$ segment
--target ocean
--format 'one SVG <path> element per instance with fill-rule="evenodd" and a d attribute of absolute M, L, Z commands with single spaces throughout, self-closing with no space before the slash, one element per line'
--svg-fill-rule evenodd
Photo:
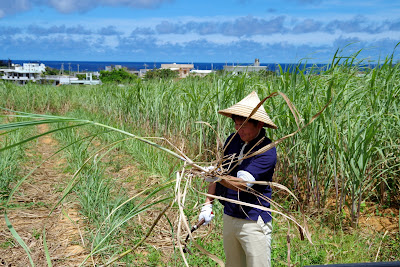
<path fill-rule="evenodd" d="M 61 69 L 68 70 L 74 72 L 92 72 L 104 70 L 106 66 L 111 66 L 120 65 L 129 69 L 130 70 L 149 69 L 160 68 L 162 64 L 170 64 L 174 62 L 123 62 L 83 61 L 43 61 L 21 60 L 12 60 L 13 63 L 21 64 L 24 63 L 42 63 L 49 67 L 61 70 Z M 233 65 L 232 63 L 197 63 L 179 62 L 175 62 L 178 64 L 194 64 L 194 69 L 203 70 L 222 70 L 224 65 Z M 299 64 L 295 63 L 265 63 L 267 64 L 260 63 L 261 66 L 266 66 L 269 71 L 275 71 L 279 70 L 279 64 L 285 72 L 288 69 L 292 70 L 296 66 Z M 321 67 L 326 66 L 326 64 L 301 64 L 300 66 L 307 68 L 311 68 L 312 66 L 316 66 Z M 248 65 L 252 65 L 254 63 L 235 63 L 234 65 L 240 65 L 244 66 Z"/>

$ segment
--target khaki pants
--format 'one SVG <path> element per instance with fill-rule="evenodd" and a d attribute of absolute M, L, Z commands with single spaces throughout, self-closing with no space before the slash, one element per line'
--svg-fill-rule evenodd
<path fill-rule="evenodd" d="M 253 266 L 254 267 L 271 266 L 271 239 L 272 225 L 271 221 L 265 224 L 260 216 L 257 222 L 248 220 L 235 218 L 225 214 L 223 216 L 224 223 L 223 234 L 223 240 L 226 259 L 226 267 L 236 267 L 234 266 L 242 267 L 246 266 L 249 267 Z"/>

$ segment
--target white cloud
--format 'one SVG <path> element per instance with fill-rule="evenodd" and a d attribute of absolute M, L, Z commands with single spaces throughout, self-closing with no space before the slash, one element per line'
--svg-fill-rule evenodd
<path fill-rule="evenodd" d="M 45 16 L 32 20 L 15 19 L 5 20 L 0 27 L 0 54 L 11 58 L 27 56 L 26 50 L 40 57 L 57 60 L 61 56 L 68 56 L 83 60 L 130 60 L 139 61 L 147 57 L 150 61 L 159 59 L 180 61 L 191 60 L 195 57 L 200 58 L 204 61 L 222 61 L 231 60 L 244 63 L 243 58 L 259 57 L 273 61 L 292 61 L 296 58 L 316 53 L 327 53 L 329 58 L 339 46 L 346 45 L 353 41 L 358 42 L 354 49 L 369 46 L 382 46 L 382 54 L 388 55 L 396 44 L 393 36 L 398 36 L 400 29 L 400 16 L 391 17 L 372 15 L 356 16 L 350 13 L 344 14 L 311 13 L 306 16 L 277 13 L 261 16 L 248 15 L 244 16 L 196 16 L 153 17 L 141 18 L 140 16 L 127 18 L 115 16 L 94 18 L 92 13 L 81 16 L 57 14 L 54 10 L 64 13 L 82 12 L 101 6 L 140 8 L 155 8 L 172 0 L 14 0 L 0 0 L 0 17 L 38 7 L 51 8 L 56 15 L 49 19 Z M 327 1 L 318 4 L 326 9 Z M 31 49 L 25 48 L 28 43 Z"/>
<path fill-rule="evenodd" d="M 102 6 L 124 6 L 132 8 L 140 8 L 149 9 L 156 8 L 160 6 L 165 3 L 169 3 L 174 0 L 30 0 L 1 0 L 0 5 L 0 18 L 4 17 L 8 15 L 14 14 L 26 11 L 38 6 L 44 6 L 52 8 L 62 13 L 83 12 Z"/>
<path fill-rule="evenodd" d="M 45 4 L 57 10 L 62 13 L 70 13 L 74 11 L 86 11 L 91 8 L 94 8 L 90 6 L 90 1 L 69 0 L 51 0 Z"/>
<path fill-rule="evenodd" d="M 154 8 L 158 7 L 165 2 L 170 2 L 170 0 L 49 0 L 44 4 L 56 9 L 57 10 L 62 13 L 80 12 L 85 11 L 101 6 L 124 6 L 134 8 Z"/>
<path fill-rule="evenodd" d="M 1 0 L 0 3 L 0 18 L 10 14 L 14 14 L 19 12 L 23 12 L 28 10 L 32 8 L 30 1 L 28 0 Z"/>
<path fill-rule="evenodd" d="M 86 60 L 137 61 L 175 61 L 185 62 L 189 61 L 218 62 L 249 62 L 258 56 L 264 63 L 285 62 L 295 62 L 308 56 L 314 62 L 323 63 L 329 61 L 337 48 L 342 48 L 354 41 L 357 41 L 347 49 L 347 55 L 362 48 L 365 53 L 360 58 L 367 57 L 386 56 L 390 55 L 397 41 L 389 38 L 377 39 L 362 40 L 363 36 L 356 37 L 344 35 L 327 39 L 325 43 L 307 40 L 312 34 L 301 40 L 297 39 L 299 35 L 288 35 L 276 34 L 270 38 L 264 37 L 249 39 L 230 37 L 229 42 L 222 35 L 208 36 L 190 35 L 188 39 L 183 35 L 165 35 L 161 38 L 149 37 L 144 38 L 134 37 L 102 36 L 95 33 L 89 36 L 57 34 L 49 36 L 29 37 L 20 35 L 12 37 L 0 36 L 0 53 L 4 58 L 19 59 L 32 59 L 33 54 L 37 60 Z M 327 35 L 314 36 L 318 39 L 328 38 Z M 218 39 L 227 41 L 218 42 Z"/>

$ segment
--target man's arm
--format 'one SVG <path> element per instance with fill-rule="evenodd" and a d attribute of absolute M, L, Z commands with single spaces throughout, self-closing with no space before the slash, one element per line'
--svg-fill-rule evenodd
<path fill-rule="evenodd" d="M 228 179 L 222 179 L 220 182 L 221 185 L 232 190 L 237 191 L 242 190 L 246 190 L 254 185 L 252 182 L 259 180 L 262 181 L 266 181 L 265 177 L 270 172 L 274 170 L 276 163 L 276 148 L 267 151 L 260 155 L 257 155 L 246 168 L 237 172 L 237 177 L 227 176 Z"/>
<path fill-rule="evenodd" d="M 208 194 L 213 195 L 215 195 L 216 189 L 216 183 L 210 183 L 208 189 Z M 205 204 L 212 204 L 214 200 L 215 199 L 209 196 L 206 196 Z"/>
<path fill-rule="evenodd" d="M 220 182 L 221 185 L 235 191 L 244 190 L 247 188 L 246 181 L 240 178 L 231 176 L 224 176 L 230 178 L 228 179 L 222 179 Z M 211 185 L 214 184 L 214 191 L 216 184 L 214 183 L 210 183 L 209 189 Z"/>

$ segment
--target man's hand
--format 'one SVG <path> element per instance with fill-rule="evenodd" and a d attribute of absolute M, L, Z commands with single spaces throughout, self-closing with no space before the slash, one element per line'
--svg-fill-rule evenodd
<path fill-rule="evenodd" d="M 204 221 L 203 225 L 207 225 L 212 219 L 215 216 L 212 211 L 212 204 L 207 204 L 202 207 L 201 212 L 199 216 L 199 221 L 204 218 L 205 222 Z"/>

